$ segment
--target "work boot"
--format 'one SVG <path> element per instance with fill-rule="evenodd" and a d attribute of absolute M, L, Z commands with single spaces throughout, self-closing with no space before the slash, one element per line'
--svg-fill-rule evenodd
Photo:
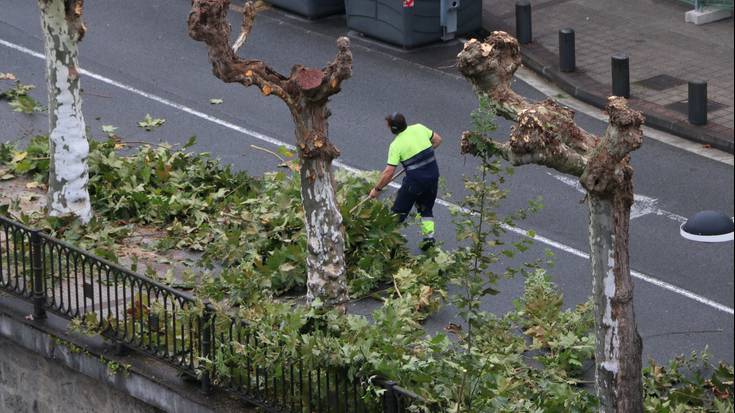
<path fill-rule="evenodd" d="M 427 251 L 435 246 L 436 242 L 434 237 L 425 237 L 419 244 L 419 248 L 423 251 Z"/>

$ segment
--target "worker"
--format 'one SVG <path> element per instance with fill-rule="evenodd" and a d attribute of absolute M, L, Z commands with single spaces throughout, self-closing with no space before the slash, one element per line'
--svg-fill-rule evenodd
<path fill-rule="evenodd" d="M 396 196 L 392 210 L 397 215 L 400 222 L 404 222 L 415 204 L 417 210 L 421 217 L 421 230 L 423 237 L 420 249 L 427 250 L 435 244 L 435 225 L 433 217 L 433 208 L 437 194 L 439 174 L 438 165 L 436 161 L 434 151 L 442 142 L 441 136 L 421 124 L 415 124 L 408 126 L 403 114 L 395 112 L 386 117 L 388 127 L 395 137 L 389 147 L 387 165 L 383 171 L 378 182 L 370 192 L 369 197 L 377 198 L 386 185 L 390 183 L 399 163 L 405 168 L 406 175 Z"/>

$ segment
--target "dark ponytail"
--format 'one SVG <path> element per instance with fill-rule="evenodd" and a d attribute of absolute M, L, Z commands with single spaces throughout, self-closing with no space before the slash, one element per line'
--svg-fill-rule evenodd
<path fill-rule="evenodd" d="M 402 113 L 394 112 L 386 117 L 386 120 L 389 126 L 392 133 L 396 135 L 404 131 L 407 127 L 406 119 Z"/>

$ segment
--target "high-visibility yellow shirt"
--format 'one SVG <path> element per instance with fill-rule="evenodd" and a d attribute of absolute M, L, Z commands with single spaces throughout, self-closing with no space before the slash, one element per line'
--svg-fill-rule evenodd
<path fill-rule="evenodd" d="M 432 143 L 433 131 L 421 124 L 415 124 L 408 127 L 402 132 L 397 135 L 389 146 L 387 165 L 397 166 L 400 163 L 408 160 L 425 150 L 432 147 Z"/>

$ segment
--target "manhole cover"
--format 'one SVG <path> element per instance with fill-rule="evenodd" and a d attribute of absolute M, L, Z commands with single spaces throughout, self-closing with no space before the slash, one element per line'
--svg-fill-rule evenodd
<path fill-rule="evenodd" d="M 688 113 L 688 100 L 684 100 L 678 102 L 672 103 L 664 106 L 665 108 L 687 115 Z M 726 105 L 713 101 L 707 99 L 707 109 L 708 113 L 710 113 L 726 107 Z"/>
<path fill-rule="evenodd" d="M 654 90 L 660 91 L 675 87 L 687 83 L 683 80 L 669 75 L 661 74 L 636 82 L 635 83 L 646 88 Z"/>

